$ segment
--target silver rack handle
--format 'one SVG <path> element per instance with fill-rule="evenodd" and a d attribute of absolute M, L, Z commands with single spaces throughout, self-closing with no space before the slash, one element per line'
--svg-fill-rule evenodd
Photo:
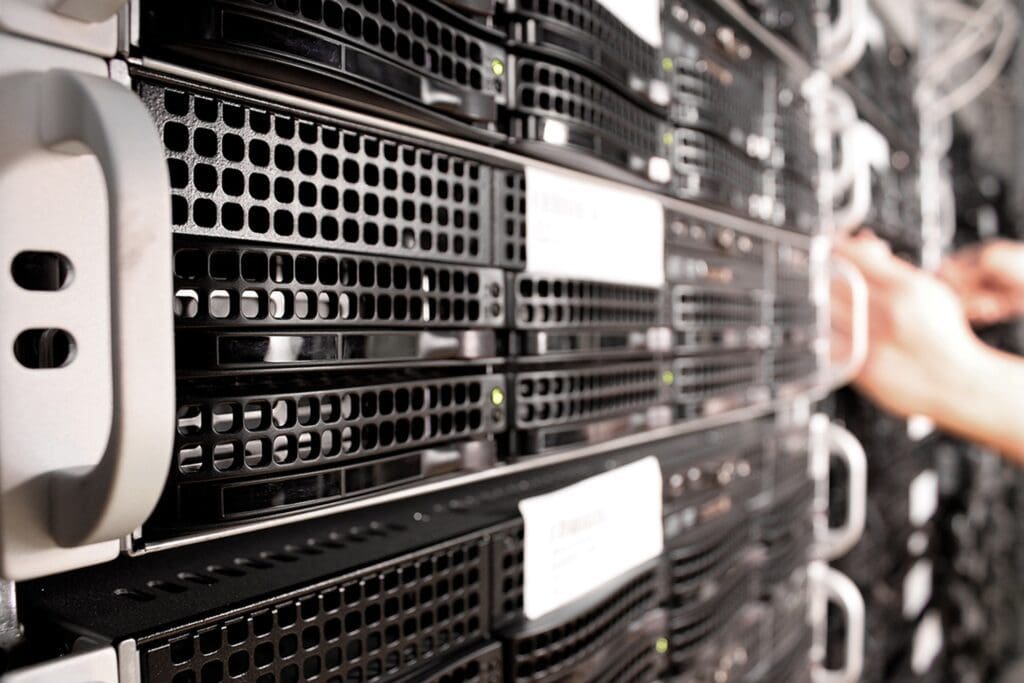
<path fill-rule="evenodd" d="M 846 280 L 851 291 L 852 325 L 849 357 L 846 361 L 831 369 L 831 384 L 833 388 L 838 388 L 851 382 L 859 375 L 865 364 L 869 350 L 869 290 L 865 279 L 857 268 L 844 259 L 833 257 L 829 263 L 832 274 Z"/>
<path fill-rule="evenodd" d="M 816 524 L 815 534 L 816 556 L 822 559 L 831 560 L 843 556 L 859 542 L 865 529 L 867 508 L 867 460 L 865 451 L 859 441 L 846 429 L 829 421 L 825 414 L 817 414 L 812 419 L 812 474 L 824 492 L 820 499 L 819 519 Z M 849 473 L 849 488 L 847 499 L 846 519 L 843 526 L 834 528 L 828 526 L 827 516 L 829 505 L 827 490 L 830 473 L 830 458 L 833 454 L 843 458 Z"/>
<path fill-rule="evenodd" d="M 862 675 L 864 666 L 865 622 L 865 603 L 857 586 L 844 574 L 820 561 L 811 562 L 808 572 L 811 595 L 811 619 L 815 643 L 812 653 L 812 682 L 817 683 L 857 683 Z M 840 609 L 846 622 L 845 636 L 845 664 L 843 669 L 833 670 L 824 667 L 824 658 L 827 640 L 827 607 L 830 602 Z"/>
<path fill-rule="evenodd" d="M 13 110 L 13 102 L 30 103 L 37 114 L 36 130 L 25 131 L 43 147 L 69 154 L 94 154 L 105 177 L 109 211 L 112 420 L 104 454 L 94 466 L 57 470 L 50 475 L 50 532 L 60 546 L 72 547 L 117 539 L 131 532 L 149 515 L 161 492 L 173 452 L 175 399 L 172 302 L 170 195 L 164 152 L 147 110 L 131 91 L 104 78 L 71 71 L 14 74 L 0 81 L 0 110 Z"/>
<path fill-rule="evenodd" d="M 850 71 L 860 60 L 867 46 L 867 38 L 868 0 L 840 0 L 836 21 L 825 26 L 820 31 L 819 45 L 822 63 L 827 72 L 833 76 L 840 76 Z"/>

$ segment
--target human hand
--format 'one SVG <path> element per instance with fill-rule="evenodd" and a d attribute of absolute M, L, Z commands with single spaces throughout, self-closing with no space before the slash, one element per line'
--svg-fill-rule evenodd
<path fill-rule="evenodd" d="M 1002 239 L 960 250 L 944 262 L 939 271 L 940 277 L 951 286 L 961 299 L 968 318 L 975 324 L 988 325 L 1024 315 L 1024 244 Z"/>
<path fill-rule="evenodd" d="M 854 385 L 883 408 L 902 416 L 917 414 L 939 417 L 948 403 L 947 394 L 980 354 L 981 343 L 972 332 L 959 300 L 952 290 L 937 278 L 895 257 L 886 243 L 868 232 L 835 244 L 835 255 L 846 259 L 859 269 L 868 284 L 869 340 L 867 360 Z M 842 346 L 849 337 L 851 326 L 851 296 L 848 290 L 835 284 L 832 299 L 832 324 L 837 333 L 836 344 Z"/>

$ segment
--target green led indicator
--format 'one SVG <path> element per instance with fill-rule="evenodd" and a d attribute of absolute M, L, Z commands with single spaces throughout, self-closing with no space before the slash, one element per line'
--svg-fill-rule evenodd
<path fill-rule="evenodd" d="M 663 371 L 661 378 L 664 385 L 673 385 L 675 377 L 674 372 L 670 370 Z"/>
<path fill-rule="evenodd" d="M 668 132 L 663 134 L 663 144 L 667 146 L 671 146 L 673 142 L 673 134 Z"/>
<path fill-rule="evenodd" d="M 505 65 L 503 61 L 497 58 L 493 58 L 491 63 L 492 71 L 496 77 L 502 77 L 505 72 Z"/>
<path fill-rule="evenodd" d="M 499 387 L 495 387 L 491 389 L 490 396 L 491 403 L 495 406 L 500 406 L 504 403 L 505 399 L 505 395 L 503 390 Z"/>
<path fill-rule="evenodd" d="M 661 637 L 656 640 L 655 649 L 658 654 L 664 654 L 668 652 L 669 648 L 669 643 L 668 639 L 664 637 Z"/>
<path fill-rule="evenodd" d="M 663 70 L 667 72 L 671 72 L 674 67 L 673 61 L 670 57 L 665 57 L 662 61 L 662 66 Z"/>

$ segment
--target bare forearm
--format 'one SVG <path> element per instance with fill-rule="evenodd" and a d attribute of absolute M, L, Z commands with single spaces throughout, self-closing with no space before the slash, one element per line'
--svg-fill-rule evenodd
<path fill-rule="evenodd" d="M 992 448 L 1024 467 L 1024 359 L 979 344 L 977 352 L 959 368 L 950 368 L 946 384 L 937 400 L 933 418 L 940 427 L 949 432 Z"/>

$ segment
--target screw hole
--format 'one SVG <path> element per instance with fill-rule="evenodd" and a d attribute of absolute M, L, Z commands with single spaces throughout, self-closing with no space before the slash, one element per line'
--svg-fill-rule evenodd
<path fill-rule="evenodd" d="M 55 252 L 31 251 L 24 251 L 16 255 L 12 262 L 11 269 L 12 276 L 18 285 L 26 290 L 39 291 L 57 291 L 66 287 L 71 281 L 73 273 L 71 262 L 62 254 Z"/>
<path fill-rule="evenodd" d="M 27 330 L 19 334 L 14 343 L 14 352 L 17 359 L 25 368 L 36 369 L 48 369 L 65 367 L 73 360 L 76 349 L 74 338 L 66 331 L 56 328 L 36 328 Z"/>

